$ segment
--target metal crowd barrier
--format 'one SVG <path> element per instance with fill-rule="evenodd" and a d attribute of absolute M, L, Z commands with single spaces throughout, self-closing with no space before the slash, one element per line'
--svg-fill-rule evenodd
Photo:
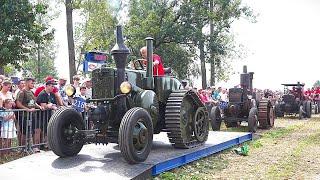
<path fill-rule="evenodd" d="M 42 111 L 37 109 L 33 112 L 28 112 L 27 110 L 19 109 L 14 109 L 10 110 L 0 110 L 0 156 L 6 155 L 10 152 L 21 151 L 30 154 L 40 150 L 38 149 L 48 149 L 47 142 L 47 126 L 51 116 L 55 112 L 52 110 L 48 110 Z M 90 129 L 93 124 L 88 123 L 88 119 L 87 112 L 83 112 L 82 115 L 85 122 L 86 128 Z M 5 120 L 5 116 L 11 115 L 15 116 L 14 120 Z"/>
<path fill-rule="evenodd" d="M 36 151 L 46 145 L 47 141 L 46 137 L 47 129 L 47 125 L 51 116 L 53 112 L 49 110 L 44 111 L 36 110 L 33 112 L 29 112 L 25 110 L 21 109 L 13 109 L 11 110 L 0 110 L 0 119 L 1 123 L 0 136 L 0 154 L 5 154 L 12 151 L 23 151 L 29 153 L 33 153 L 36 149 Z M 9 116 L 14 117 L 9 120 L 5 119 Z"/>

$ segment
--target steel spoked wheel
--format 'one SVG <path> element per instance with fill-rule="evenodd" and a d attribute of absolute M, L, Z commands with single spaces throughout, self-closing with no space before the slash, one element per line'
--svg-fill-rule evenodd
<path fill-rule="evenodd" d="M 195 114 L 194 120 L 193 123 L 194 132 L 195 136 L 198 141 L 203 142 L 207 139 L 208 135 L 208 126 L 207 115 L 205 109 L 203 107 L 199 107 L 201 108 L 198 108 Z"/>
<path fill-rule="evenodd" d="M 122 119 L 120 126 L 119 133 L 119 146 L 122 154 L 126 161 L 131 164 L 145 161 L 147 158 L 151 150 L 153 138 L 153 127 L 152 120 L 149 114 L 145 109 L 138 107 L 128 110 Z"/>
<path fill-rule="evenodd" d="M 165 123 L 168 137 L 171 144 L 176 148 L 192 148 L 200 145 L 204 143 L 207 139 L 209 131 L 209 121 L 207 109 L 204 107 L 196 93 L 191 90 L 190 91 L 184 90 L 178 90 L 172 92 L 169 97 L 166 106 L 165 119 Z"/>

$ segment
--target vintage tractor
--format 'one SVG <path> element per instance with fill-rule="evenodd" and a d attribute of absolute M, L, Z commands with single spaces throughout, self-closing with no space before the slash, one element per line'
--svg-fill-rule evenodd
<path fill-rule="evenodd" d="M 294 115 L 298 114 L 299 115 L 299 119 L 301 119 L 305 117 L 310 118 L 311 116 L 312 109 L 312 105 L 311 101 L 306 98 L 303 92 L 303 89 L 304 85 L 299 82 L 296 84 L 282 84 L 284 87 L 284 92 L 282 97 L 281 98 L 280 102 L 277 103 L 275 107 L 277 117 L 283 117 L 285 114 L 290 115 L 294 114 Z"/>
<path fill-rule="evenodd" d="M 239 125 L 243 121 L 248 121 L 249 132 L 256 132 L 258 126 L 261 128 L 268 128 L 274 126 L 274 109 L 272 105 L 270 100 L 266 98 L 259 100 L 259 104 L 257 106 L 256 99 L 252 98 L 254 94 L 252 87 L 253 72 L 247 73 L 247 68 L 245 65 L 243 68 L 243 72 L 240 76 L 240 87 L 230 88 L 229 91 L 229 99 L 228 104 L 222 111 L 223 117 L 220 116 L 220 111 L 219 107 L 214 107 L 211 111 L 211 124 L 213 130 L 220 130 L 222 120 L 224 120 L 226 127 L 234 127 Z"/>
<path fill-rule="evenodd" d="M 88 115 L 88 120 L 94 122 L 92 128 L 85 128 L 85 122 L 80 114 L 71 108 L 63 107 L 56 111 L 50 120 L 48 128 L 48 139 L 49 145 L 55 154 L 61 157 L 73 156 L 78 154 L 85 143 L 118 143 L 123 157 L 130 163 L 136 163 L 145 161 L 151 150 L 153 139 L 153 134 L 157 134 L 163 131 L 167 133 L 169 140 L 175 148 L 191 148 L 202 144 L 208 139 L 209 124 L 208 112 L 194 91 L 183 90 L 181 84 L 178 79 L 168 76 L 153 76 L 152 48 L 153 38 L 146 38 L 147 50 L 147 59 L 146 70 L 125 69 L 129 50 L 125 45 L 123 39 L 121 26 L 117 26 L 116 40 L 116 44 L 111 51 L 112 56 L 116 63 L 116 68 L 104 67 L 97 69 L 92 72 L 93 91 L 93 98 L 87 101 L 91 103 Z M 69 87 L 66 92 L 71 96 L 74 92 L 74 88 Z"/>

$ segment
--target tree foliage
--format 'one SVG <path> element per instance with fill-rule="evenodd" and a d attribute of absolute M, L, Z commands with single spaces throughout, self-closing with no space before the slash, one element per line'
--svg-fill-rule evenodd
<path fill-rule="evenodd" d="M 228 79 L 228 75 L 233 71 L 223 71 L 231 62 L 226 59 L 241 54 L 237 48 L 234 48 L 238 45 L 234 42 L 232 33 L 229 32 L 232 23 L 236 20 L 243 16 L 247 17 L 254 18 L 252 11 L 249 7 L 241 5 L 241 0 L 217 0 L 213 2 L 213 12 L 209 9 L 210 0 L 174 0 L 170 1 L 164 0 L 151 1 L 147 0 L 130 0 L 129 15 L 130 19 L 126 27 L 126 33 L 128 36 L 128 43 L 130 48 L 132 48 L 134 58 L 139 55 L 139 48 L 145 45 L 144 37 L 150 36 L 154 38 L 154 47 L 155 52 L 160 54 L 163 58 L 166 66 L 171 66 L 177 72 L 180 79 L 192 74 L 196 75 L 199 71 L 191 71 L 194 69 L 190 65 L 196 59 L 200 58 L 203 62 L 214 63 L 217 70 L 218 80 Z M 209 34 L 206 30 L 210 22 L 213 22 L 213 33 Z M 206 69 L 202 68 L 202 74 L 205 74 Z"/>
<path fill-rule="evenodd" d="M 45 14 L 47 10 L 47 6 L 44 4 L 37 4 L 33 5 L 27 0 L 21 0 L 19 1 L 0 1 L 0 63 L 0 67 L 9 64 L 9 63 L 18 68 L 21 67 L 21 62 L 27 61 L 29 58 L 29 54 L 34 47 L 34 43 L 40 43 L 48 39 L 53 39 L 53 31 L 48 28 L 48 26 L 41 24 L 37 23 L 36 18 L 37 14 Z"/>
<path fill-rule="evenodd" d="M 180 78 L 186 78 L 188 75 L 196 72 L 188 66 L 193 62 L 193 59 L 195 50 L 187 45 L 187 40 L 180 31 L 182 30 L 178 23 L 179 17 L 176 13 L 175 9 L 177 6 L 177 1 L 159 1 L 137 0 L 131 0 L 129 6 L 129 15 L 130 19 L 126 27 L 125 33 L 128 37 L 128 45 L 132 52 L 132 59 L 139 57 L 139 49 L 145 45 L 145 38 L 150 36 L 154 38 L 154 52 L 161 55 L 165 66 L 171 66 Z"/>
<path fill-rule="evenodd" d="M 313 85 L 314 88 L 319 87 L 320 87 L 320 80 L 317 80 Z"/>
<path fill-rule="evenodd" d="M 75 32 L 75 37 L 78 69 L 82 61 L 82 57 L 81 53 L 94 50 L 102 51 L 106 52 L 110 51 L 113 46 L 115 42 L 115 37 L 114 32 L 116 24 L 116 19 L 112 13 L 113 11 L 107 1 L 94 1 L 89 0 L 85 1 L 78 2 L 77 7 L 81 11 L 81 15 L 84 17 L 85 21 L 76 25 Z"/>
<path fill-rule="evenodd" d="M 23 70 L 26 70 L 31 76 L 35 77 L 38 82 L 43 82 L 44 78 L 49 75 L 51 75 L 55 77 L 57 76 L 57 71 L 54 65 L 55 53 L 57 53 L 53 50 L 56 49 L 56 48 L 53 43 L 49 41 L 41 46 L 40 55 L 41 60 L 39 63 L 38 58 L 38 49 L 33 49 L 30 53 L 30 58 L 28 62 L 23 63 Z M 38 73 L 38 69 L 39 67 L 40 71 Z"/>

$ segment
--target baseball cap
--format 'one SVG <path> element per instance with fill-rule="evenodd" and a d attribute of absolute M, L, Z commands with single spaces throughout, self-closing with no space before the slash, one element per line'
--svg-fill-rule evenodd
<path fill-rule="evenodd" d="M 56 79 L 54 79 L 54 77 L 50 75 L 45 78 L 45 82 L 52 81 L 56 81 Z"/>
<path fill-rule="evenodd" d="M 46 83 L 46 85 L 57 85 L 57 83 L 53 80 L 48 80 Z"/>

